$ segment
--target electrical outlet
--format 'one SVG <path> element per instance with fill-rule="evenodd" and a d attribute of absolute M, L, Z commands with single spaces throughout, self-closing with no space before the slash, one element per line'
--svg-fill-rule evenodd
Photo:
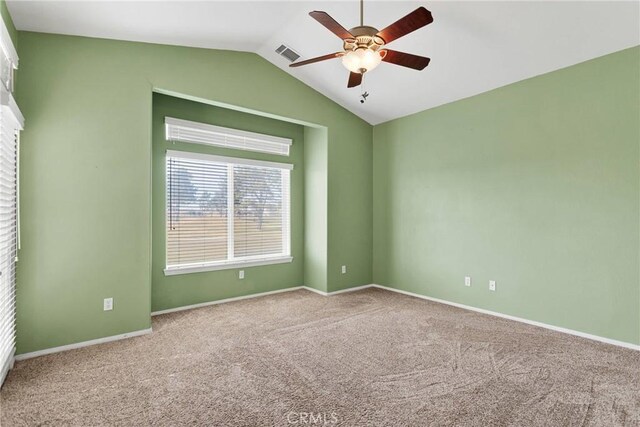
<path fill-rule="evenodd" d="M 103 309 L 104 311 L 108 311 L 113 310 L 113 298 L 105 298 L 103 302 Z"/>
<path fill-rule="evenodd" d="M 465 276 L 465 286 L 470 287 L 471 285 L 471 277 L 469 276 Z"/>
<path fill-rule="evenodd" d="M 492 280 L 490 280 L 489 283 L 489 290 L 492 291 L 496 291 L 496 281 Z"/>
<path fill-rule="evenodd" d="M 240 270 L 239 273 L 239 279 L 244 279 L 244 270 Z"/>
<path fill-rule="evenodd" d="M 341 268 L 341 272 L 342 274 L 346 274 L 347 270 L 346 264 L 345 266 L 344 264 Z"/>

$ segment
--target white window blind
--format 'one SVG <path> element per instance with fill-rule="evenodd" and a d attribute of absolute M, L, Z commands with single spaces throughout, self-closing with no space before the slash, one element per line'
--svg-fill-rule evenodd
<path fill-rule="evenodd" d="M 18 231 L 17 200 L 17 141 L 18 133 L 22 126 L 23 119 L 11 95 L 5 87 L 1 87 L 0 102 L 0 384 L 1 384 L 13 362 L 13 357 L 15 349 L 15 264 L 17 260 Z"/>
<path fill-rule="evenodd" d="M 221 147 L 267 153 L 288 156 L 292 141 L 291 139 L 256 133 L 196 122 L 167 117 L 165 118 L 166 134 L 166 140 L 186 142 L 210 145 Z"/>
<path fill-rule="evenodd" d="M 166 275 L 244 266 L 291 262 L 290 249 L 290 171 L 294 165 L 175 151 L 167 151 L 166 163 Z"/>

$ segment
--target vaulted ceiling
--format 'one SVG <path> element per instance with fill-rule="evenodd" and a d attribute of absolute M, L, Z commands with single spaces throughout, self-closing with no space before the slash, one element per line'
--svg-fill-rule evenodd
<path fill-rule="evenodd" d="M 291 69 L 288 61 L 274 51 L 283 43 L 302 55 L 301 60 L 341 50 L 341 40 L 308 16 L 310 10 L 325 10 L 347 29 L 359 24 L 359 1 L 183 1 L 7 1 L 7 5 L 17 28 L 23 30 L 199 47 L 254 52 L 373 124 L 379 123 L 481 93 L 492 89 L 640 44 L 640 3 L 607 1 L 365 1 L 365 24 L 381 29 L 419 6 L 424 6 L 433 13 L 434 23 L 390 44 L 389 48 L 431 57 L 431 64 L 421 72 L 384 63 L 367 75 L 364 88 L 371 94 L 365 104 L 359 102 L 360 88 L 346 89 L 348 73 L 338 59 Z"/>

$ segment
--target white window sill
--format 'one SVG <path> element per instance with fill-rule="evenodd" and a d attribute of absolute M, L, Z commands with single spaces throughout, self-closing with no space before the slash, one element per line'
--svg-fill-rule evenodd
<path fill-rule="evenodd" d="M 169 267 L 165 268 L 164 271 L 165 276 L 169 276 L 176 275 L 194 273 L 230 269 L 277 264 L 288 263 L 292 262 L 293 257 L 289 256 L 278 256 L 278 257 L 250 259 L 233 262 L 217 263 L 192 265 Z"/>

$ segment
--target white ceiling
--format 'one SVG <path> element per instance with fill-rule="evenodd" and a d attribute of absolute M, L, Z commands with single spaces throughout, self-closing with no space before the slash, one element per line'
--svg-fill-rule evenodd
<path fill-rule="evenodd" d="M 287 44 L 307 58 L 341 50 L 341 41 L 306 14 L 312 10 L 325 10 L 347 29 L 358 25 L 359 13 L 358 1 L 216 1 L 200 2 L 180 0 L 168 1 L 26 1 L 8 0 L 7 4 L 17 29 L 23 30 L 254 52 L 327 96 L 372 124 L 376 124 L 477 94 L 511 83 L 640 44 L 640 3 L 636 1 L 617 2 L 611 1 L 370 1 L 365 1 L 365 23 L 380 29 L 422 5 L 433 13 L 434 23 L 390 44 L 389 48 L 431 57 L 431 64 L 421 72 L 383 63 L 365 78 L 365 87 L 370 96 L 364 105 L 359 102 L 360 88 L 346 89 L 348 73 L 338 59 L 294 69 L 288 67 L 288 62 L 273 51 L 281 44 Z"/>

